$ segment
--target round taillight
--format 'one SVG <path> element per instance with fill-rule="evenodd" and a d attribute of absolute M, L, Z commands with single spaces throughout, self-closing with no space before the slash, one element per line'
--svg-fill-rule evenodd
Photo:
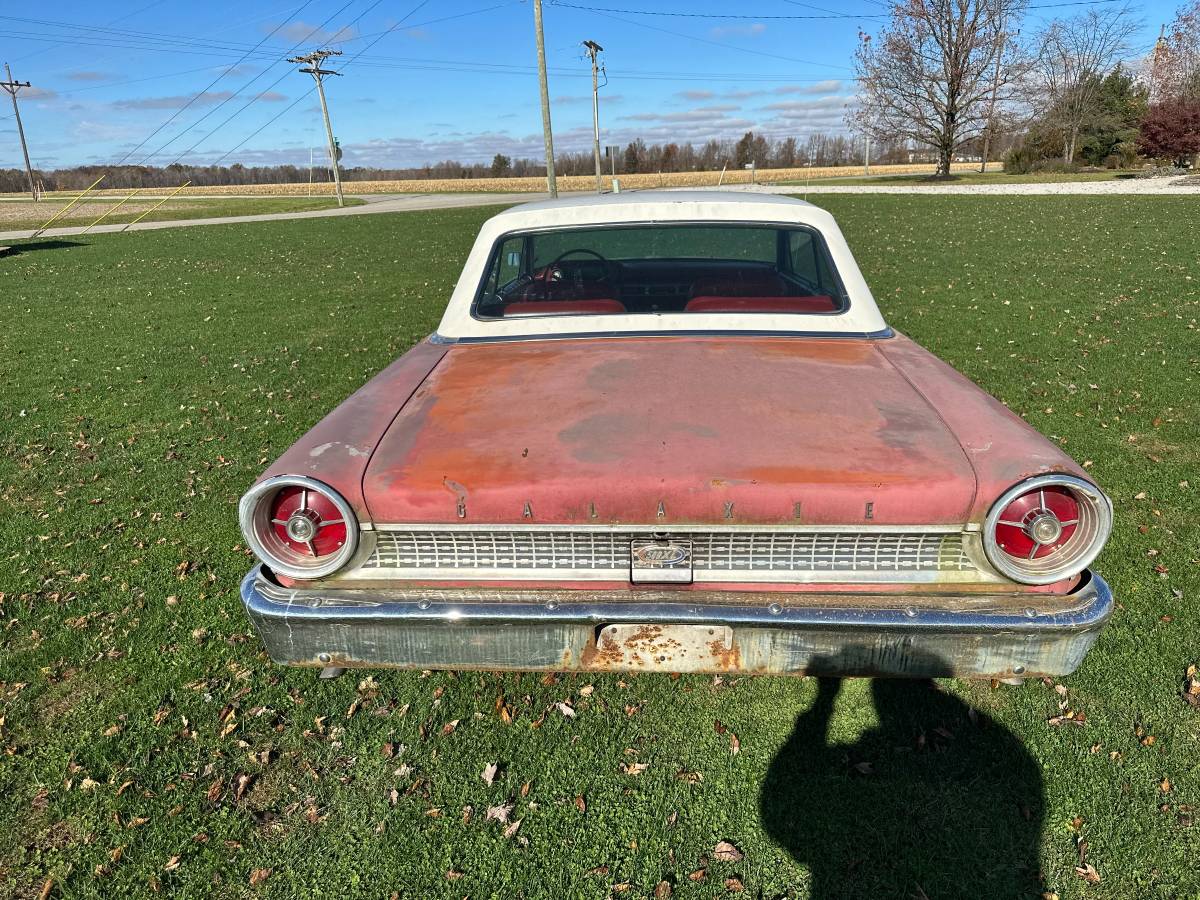
<path fill-rule="evenodd" d="M 357 546 L 358 522 L 348 503 L 333 489 L 317 480 L 301 476 L 277 476 L 255 485 L 242 499 L 239 505 L 239 517 L 243 533 L 251 549 L 276 572 L 292 577 L 308 579 L 324 577 L 338 570 L 352 558 Z"/>
<path fill-rule="evenodd" d="M 1047 475 L 1033 478 L 1015 485 L 999 498 L 990 511 L 984 525 L 984 545 L 988 557 L 997 570 L 1016 581 L 1032 584 L 1047 584 L 1078 574 L 1099 554 L 1111 531 L 1112 511 L 1109 499 L 1089 481 L 1068 475 Z"/>

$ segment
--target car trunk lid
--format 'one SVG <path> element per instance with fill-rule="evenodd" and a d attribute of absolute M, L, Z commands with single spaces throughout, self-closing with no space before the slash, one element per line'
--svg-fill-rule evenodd
<path fill-rule="evenodd" d="M 601 338 L 455 345 L 402 409 L 375 450 L 364 475 L 364 495 L 374 523 L 546 524 L 884 525 L 964 523 L 974 496 L 976 478 L 957 440 L 924 399 L 868 339 L 729 337 Z"/>

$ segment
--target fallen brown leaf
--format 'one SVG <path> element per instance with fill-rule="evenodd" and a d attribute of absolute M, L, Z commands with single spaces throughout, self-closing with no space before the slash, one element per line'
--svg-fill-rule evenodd
<path fill-rule="evenodd" d="M 447 736 L 453 733 L 461 720 L 454 720 L 447 723 L 441 728 L 441 736 Z"/>
<path fill-rule="evenodd" d="M 507 802 L 502 804 L 494 806 L 488 808 L 485 818 L 485 821 L 493 819 L 504 824 L 508 823 L 509 817 L 513 808 L 513 803 Z"/>
<path fill-rule="evenodd" d="M 523 820 L 519 819 L 511 823 L 505 828 L 503 833 L 505 838 L 511 838 L 516 834 L 520 827 Z"/>
<path fill-rule="evenodd" d="M 577 808 L 581 814 L 585 814 L 587 809 L 586 801 L 582 795 L 577 795 L 574 802 Z"/>
<path fill-rule="evenodd" d="M 691 872 L 688 876 L 689 880 L 694 882 L 703 880 L 707 875 L 707 870 L 703 868 Z"/>
<path fill-rule="evenodd" d="M 713 854 L 716 859 L 729 862 L 737 862 L 743 859 L 744 855 L 738 848 L 728 841 L 720 841 L 714 847 Z"/>
<path fill-rule="evenodd" d="M 251 871 L 249 878 L 249 885 L 254 886 L 262 884 L 269 878 L 273 870 L 272 868 L 256 868 Z"/>
<path fill-rule="evenodd" d="M 464 877 L 464 873 L 453 870 L 448 870 L 445 874 L 445 878 L 450 881 L 454 881 L 460 879 Z"/>
<path fill-rule="evenodd" d="M 481 777 L 488 786 L 492 786 L 498 771 L 498 763 L 489 763 L 485 768 L 481 774 Z"/>
<path fill-rule="evenodd" d="M 1073 714 L 1053 716 L 1047 720 L 1048 724 L 1055 727 L 1067 724 L 1083 727 L 1086 723 L 1085 719 L 1080 716 Z"/>
<path fill-rule="evenodd" d="M 653 896 L 659 900 L 671 897 L 673 891 L 671 883 L 665 880 L 661 880 L 656 886 L 653 892 Z"/>
<path fill-rule="evenodd" d="M 1090 863 L 1086 863 L 1075 867 L 1075 873 L 1081 878 L 1091 884 L 1099 884 L 1102 879 L 1096 869 Z"/>
<path fill-rule="evenodd" d="M 635 762 L 623 765 L 622 768 L 625 774 L 633 776 L 638 776 L 648 768 L 648 764 Z"/>
<path fill-rule="evenodd" d="M 176 856 L 172 856 L 164 866 L 164 870 L 169 872 L 177 870 L 181 864 L 181 857 L 177 855 Z"/>
<path fill-rule="evenodd" d="M 744 889 L 744 884 L 736 877 L 728 877 L 725 881 L 725 886 L 728 891 L 734 893 L 741 893 Z"/>

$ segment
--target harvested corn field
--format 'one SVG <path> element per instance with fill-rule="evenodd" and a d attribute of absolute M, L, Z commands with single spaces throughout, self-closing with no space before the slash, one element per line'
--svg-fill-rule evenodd
<path fill-rule="evenodd" d="M 103 217 L 102 225 L 129 223 L 143 216 L 142 221 L 166 221 L 322 210 L 336 205 L 334 199 L 322 197 L 175 199 L 165 202 L 161 199 L 147 198 L 145 190 L 136 199 L 120 204 L 123 195 L 84 199 L 67 209 L 74 195 L 50 195 L 37 204 L 27 200 L 0 200 L 0 232 L 39 228 L 59 213 L 52 227 L 87 226 Z M 360 205 L 363 201 L 349 198 L 346 205 Z"/>
<path fill-rule="evenodd" d="M 413 179 L 378 181 L 343 181 L 345 193 L 356 194 L 397 193 L 497 192 L 527 193 L 544 191 L 547 185 L 543 176 L 524 177 L 465 179 Z M 751 182 L 751 172 L 744 170 L 729 170 L 723 173 L 719 171 L 627 174 L 618 176 L 622 189 L 644 189 L 664 187 L 707 187 L 722 184 L 746 184 Z M 302 182 L 287 184 L 226 185 L 191 186 L 186 189 L 185 196 L 227 195 L 274 196 L 334 195 L 334 185 L 330 183 L 312 184 Z M 794 182 L 812 179 L 863 175 L 863 166 L 851 166 L 773 169 L 758 169 L 754 180 L 760 183 Z M 871 173 L 885 175 L 932 174 L 934 168 L 929 164 L 871 166 Z M 595 190 L 595 175 L 559 176 L 556 183 L 560 192 Z M 175 188 L 144 188 L 142 196 L 166 195 L 172 192 Z M 977 171 L 979 163 L 960 163 L 952 166 L 953 171 Z M 123 191 L 94 191 L 101 196 L 122 196 Z M 604 185 L 609 186 L 612 176 L 605 176 Z"/>

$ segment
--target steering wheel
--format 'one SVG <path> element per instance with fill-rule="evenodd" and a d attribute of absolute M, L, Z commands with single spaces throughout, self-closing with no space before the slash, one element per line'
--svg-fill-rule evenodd
<path fill-rule="evenodd" d="M 593 282 L 608 281 L 615 282 L 616 269 L 615 265 L 601 254 L 588 248 L 574 248 L 565 251 L 559 255 L 546 266 L 544 281 L 563 281 L 563 271 L 558 267 L 560 263 L 568 257 L 577 254 L 585 254 L 595 258 L 601 267 L 601 277 L 587 279 Z M 583 272 L 587 264 L 575 269 L 575 279 L 578 284 L 583 284 Z"/>

